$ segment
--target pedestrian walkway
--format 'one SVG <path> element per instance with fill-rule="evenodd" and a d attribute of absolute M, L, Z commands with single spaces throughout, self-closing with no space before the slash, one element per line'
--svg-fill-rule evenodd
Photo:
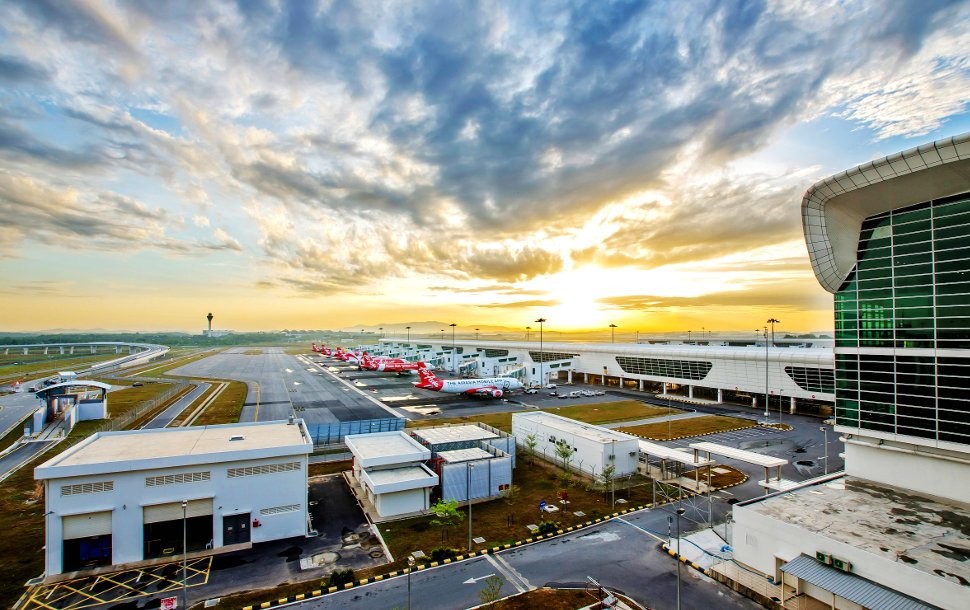
<path fill-rule="evenodd" d="M 658 423 L 665 423 L 665 422 L 706 416 L 708 414 L 692 411 L 654 417 L 630 421 L 614 422 L 599 424 L 603 427 L 608 428 L 630 427 L 634 426 Z"/>

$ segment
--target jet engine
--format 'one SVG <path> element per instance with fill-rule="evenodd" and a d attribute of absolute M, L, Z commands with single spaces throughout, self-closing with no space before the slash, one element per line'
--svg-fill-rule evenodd
<path fill-rule="evenodd" d="M 496 389 L 492 390 L 491 394 L 493 398 L 501 398 L 503 395 L 503 391 L 499 389 Z"/>

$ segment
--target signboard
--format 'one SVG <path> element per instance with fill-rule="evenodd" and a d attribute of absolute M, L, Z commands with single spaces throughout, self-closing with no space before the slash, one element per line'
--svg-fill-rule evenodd
<path fill-rule="evenodd" d="M 160 602 L 160 610 L 174 610 L 178 607 L 177 596 L 162 598 Z"/>

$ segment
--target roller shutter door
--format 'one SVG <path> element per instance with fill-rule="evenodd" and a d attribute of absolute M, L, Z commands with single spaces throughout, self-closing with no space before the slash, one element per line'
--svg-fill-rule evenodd
<path fill-rule="evenodd" d="M 144 523 L 146 524 L 179 520 L 183 519 L 183 514 L 181 502 L 171 503 L 144 507 Z M 212 499 L 202 499 L 198 500 L 191 500 L 187 504 L 185 517 L 188 518 L 211 515 L 213 514 L 212 503 Z"/>
<path fill-rule="evenodd" d="M 111 528 L 112 522 L 112 511 L 102 512 L 68 516 L 62 517 L 63 537 L 64 540 L 68 540 L 84 538 L 95 536 L 109 535 L 113 532 Z"/>

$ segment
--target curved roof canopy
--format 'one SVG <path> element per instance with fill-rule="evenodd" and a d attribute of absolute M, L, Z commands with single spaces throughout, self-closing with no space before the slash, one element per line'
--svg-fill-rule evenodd
<path fill-rule="evenodd" d="M 832 293 L 836 292 L 854 267 L 862 222 L 865 218 L 883 212 L 963 192 L 970 191 L 970 132 L 930 143 L 855 167 L 816 183 L 806 191 L 802 203 L 803 228 L 810 258 L 816 276 L 822 287 Z"/>
<path fill-rule="evenodd" d="M 68 387 L 93 387 L 101 389 L 105 392 L 110 391 L 112 385 L 92 380 L 85 380 L 77 379 L 70 381 L 51 385 L 38 390 L 34 393 L 39 397 L 48 393 L 52 390 Z"/>

